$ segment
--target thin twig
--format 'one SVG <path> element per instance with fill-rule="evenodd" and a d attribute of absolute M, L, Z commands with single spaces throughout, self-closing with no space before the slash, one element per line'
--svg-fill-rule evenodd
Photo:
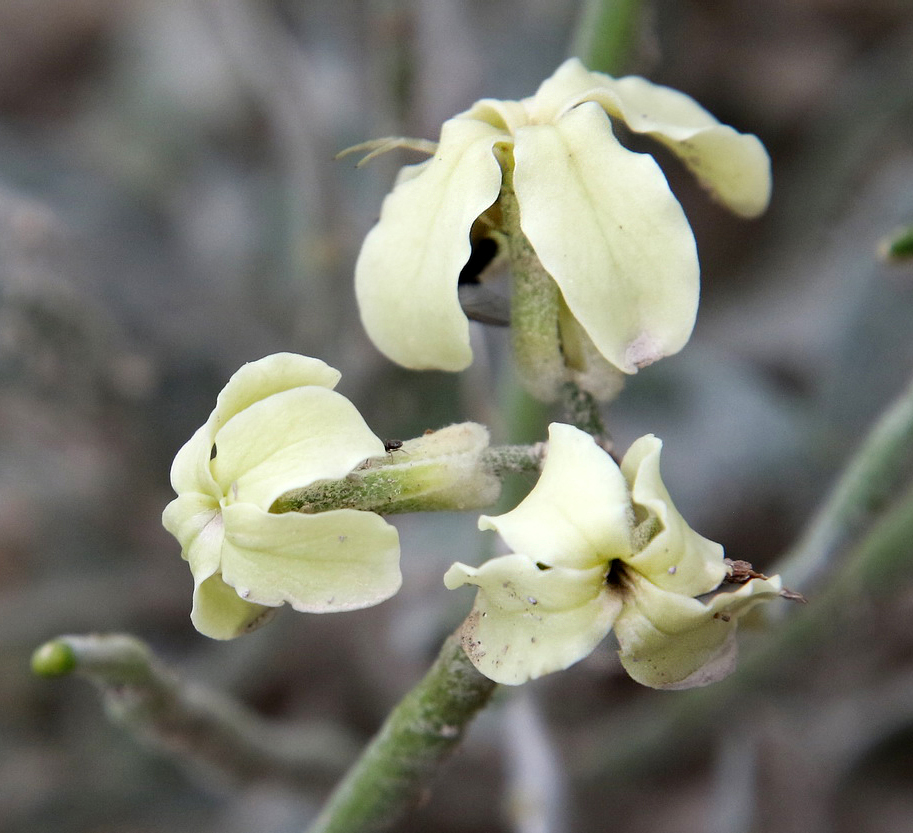
<path fill-rule="evenodd" d="M 355 740 L 335 727 L 293 727 L 266 722 L 239 704 L 217 692 L 185 682 L 156 659 L 149 647 L 137 638 L 125 634 L 64 635 L 42 645 L 33 656 L 33 670 L 46 678 L 74 673 L 91 681 L 102 693 L 108 717 L 151 746 L 191 764 L 192 768 L 234 783 L 267 782 L 281 783 L 298 790 L 312 790 L 332 783 L 356 755 Z"/>

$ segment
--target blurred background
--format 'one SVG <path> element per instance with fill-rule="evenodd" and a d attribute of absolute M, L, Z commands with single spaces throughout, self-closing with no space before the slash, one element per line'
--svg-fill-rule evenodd
<path fill-rule="evenodd" d="M 352 286 L 353 261 L 399 166 L 420 157 L 397 151 L 358 170 L 334 153 L 369 138 L 394 134 L 436 139 L 441 122 L 481 97 L 524 98 L 566 57 L 582 12 L 578 0 L 158 0 L 5 0 L 0 6 L 0 832 L 300 831 L 326 795 L 326 784 L 293 793 L 265 780 L 238 781 L 176 763 L 107 721 L 96 692 L 82 679 L 37 680 L 27 666 L 34 647 L 61 633 L 127 631 L 142 637 L 185 678 L 223 691 L 280 725 L 333 724 L 361 745 L 422 672 L 471 605 L 471 592 L 446 592 L 440 577 L 451 561 L 482 559 L 474 514 L 396 518 L 403 544 L 404 591 L 379 608 L 327 618 L 282 611 L 273 623 L 249 637 L 221 644 L 198 635 L 190 625 L 191 577 L 177 545 L 160 526 L 172 456 L 212 409 L 215 396 L 239 364 L 283 349 L 320 357 L 343 372 L 341 387 L 379 436 L 405 438 L 464 418 L 486 422 L 501 443 L 519 433 L 500 416 L 494 390 L 511 373 L 503 332 L 478 330 L 475 365 L 463 375 L 406 373 L 379 356 L 360 329 Z M 690 525 L 761 569 L 770 568 L 803 527 L 873 420 L 904 387 L 913 370 L 913 266 L 879 258 L 879 240 L 913 218 L 913 13 L 908 0 L 657 0 L 644 4 L 642 29 L 626 69 L 688 92 L 724 122 L 760 136 L 774 158 L 774 199 L 769 213 L 754 223 L 735 219 L 709 201 L 670 157 L 660 157 L 695 229 L 702 263 L 703 301 L 694 337 L 685 352 L 641 372 L 609 410 L 609 424 L 620 450 L 646 431 L 663 437 L 665 481 Z M 647 691 L 625 677 L 608 642 L 574 669 L 497 696 L 420 809 L 401 830 L 489 833 L 913 830 L 913 582 L 903 569 L 889 582 L 852 594 L 808 638 L 774 642 L 737 685 L 686 693 Z M 745 633 L 743 653 L 771 638 Z"/>

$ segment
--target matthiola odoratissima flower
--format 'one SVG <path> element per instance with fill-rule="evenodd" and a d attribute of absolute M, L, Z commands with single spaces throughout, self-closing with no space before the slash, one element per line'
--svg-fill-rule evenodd
<path fill-rule="evenodd" d="M 633 443 L 620 466 L 586 434 L 571 426 L 552 424 L 547 459 L 537 485 L 515 510 L 497 517 L 481 517 L 480 528 L 496 530 L 514 553 L 492 559 L 478 568 L 455 563 L 445 575 L 445 584 L 452 589 L 468 583 L 479 587 L 474 608 L 463 627 L 463 648 L 479 671 L 497 682 L 515 685 L 568 666 L 587 656 L 613 628 L 619 642 L 621 663 L 636 681 L 656 688 L 684 688 L 710 683 L 728 674 L 734 666 L 736 620 L 758 603 L 779 596 L 780 578 L 752 578 L 735 591 L 722 591 L 708 597 L 731 573 L 721 546 L 694 533 L 676 510 L 662 482 L 659 469 L 661 442 L 650 434 Z"/>
<path fill-rule="evenodd" d="M 626 149 L 615 136 L 613 120 L 634 133 L 649 136 L 674 152 L 716 199 L 736 213 L 750 218 L 764 211 L 770 195 L 770 160 L 758 139 L 721 124 L 687 95 L 636 77 L 616 78 L 586 69 L 576 58 L 566 61 L 531 97 L 518 101 L 484 99 L 444 123 L 433 157 L 402 170 L 394 190 L 385 199 L 379 221 L 367 236 L 356 266 L 356 289 L 362 320 L 372 340 L 389 358 L 409 368 L 459 371 L 471 363 L 468 323 L 458 297 L 458 279 L 471 254 L 471 236 L 519 237 L 560 291 L 561 314 L 551 325 L 566 353 L 580 352 L 570 345 L 585 338 L 616 372 L 629 373 L 679 349 L 688 341 L 695 319 L 699 290 L 698 262 L 691 228 L 653 157 Z M 515 275 L 521 257 L 513 257 Z"/>
<path fill-rule="evenodd" d="M 179 496 L 164 509 L 163 524 L 179 540 L 194 577 L 193 623 L 201 633 L 219 639 L 230 639 L 261 624 L 274 607 L 289 602 L 296 610 L 314 612 L 343 611 L 375 605 L 394 594 L 400 585 L 398 532 L 374 512 L 340 509 L 310 514 L 269 512 L 277 498 L 290 490 L 344 477 L 368 458 L 385 455 L 384 443 L 372 433 L 349 400 L 332 390 L 341 374 L 317 359 L 284 353 L 247 364 L 234 374 L 219 395 L 214 412 L 177 455 L 172 468 L 172 485 Z"/>

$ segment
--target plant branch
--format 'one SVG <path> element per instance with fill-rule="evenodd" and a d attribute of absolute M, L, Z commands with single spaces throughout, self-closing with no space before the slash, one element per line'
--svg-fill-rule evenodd
<path fill-rule="evenodd" d="M 909 474 L 908 465 L 913 449 L 913 381 L 875 424 L 833 488 L 828 498 L 798 541 L 779 561 L 775 571 L 780 573 L 786 585 L 806 593 L 822 582 L 826 573 L 835 570 L 835 560 L 887 507 L 895 493 Z"/>
<path fill-rule="evenodd" d="M 642 14 L 641 0 L 584 0 L 575 34 L 571 46 L 571 54 L 580 58 L 590 69 L 616 75 L 624 71 L 629 64 L 637 46 Z"/>
<path fill-rule="evenodd" d="M 476 713 L 486 705 L 496 685 L 477 671 L 464 654 L 458 631 L 446 640 L 437 659 L 425 676 L 391 713 L 377 735 L 331 797 L 308 833 L 377 833 L 390 829 L 418 803 L 441 764 L 458 745 L 465 729 Z"/>
<path fill-rule="evenodd" d="M 32 656 L 32 668 L 39 676 L 52 677 L 74 673 L 91 681 L 101 692 L 108 717 L 146 743 L 192 765 L 192 771 L 203 771 L 234 783 L 265 781 L 282 783 L 299 790 L 329 785 L 355 756 L 355 740 L 333 727 L 292 728 L 267 722 L 222 694 L 181 681 L 175 673 L 159 662 L 145 642 L 126 634 L 61 636 L 39 647 Z"/>

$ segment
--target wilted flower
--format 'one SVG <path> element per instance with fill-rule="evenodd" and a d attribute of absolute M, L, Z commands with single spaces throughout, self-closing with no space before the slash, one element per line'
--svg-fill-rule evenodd
<path fill-rule="evenodd" d="M 604 360 L 625 374 L 679 350 L 688 341 L 695 319 L 699 290 L 699 269 L 693 236 L 681 208 L 653 157 L 625 149 L 614 134 L 612 120 L 660 142 L 676 154 L 716 199 L 741 216 L 752 217 L 764 211 L 770 195 L 770 162 L 760 140 L 722 125 L 688 96 L 638 77 L 616 78 L 586 70 L 576 58 L 566 61 L 531 97 L 520 101 L 482 100 L 444 124 L 434 156 L 420 164 L 404 168 L 392 193 L 384 201 L 379 222 L 367 236 L 356 266 L 356 290 L 363 323 L 376 346 L 395 362 L 413 369 L 463 370 L 472 360 L 467 321 L 458 298 L 458 279 L 471 253 L 471 238 L 524 239 L 525 248 L 560 289 L 561 312 L 549 323 L 559 350 L 587 353 L 577 343 L 586 338 Z M 514 272 L 530 269 L 523 261 L 524 246 L 511 245 Z"/>
<path fill-rule="evenodd" d="M 753 578 L 734 592 L 722 591 L 706 599 L 698 598 L 717 589 L 730 573 L 721 546 L 694 533 L 675 509 L 659 475 L 660 441 L 650 434 L 633 443 L 620 467 L 588 435 L 568 425 L 551 424 L 549 452 L 539 482 L 523 502 L 507 515 L 480 518 L 480 528 L 497 530 L 514 553 L 492 559 L 478 568 L 455 563 L 445 575 L 445 584 L 452 589 L 468 583 L 480 587 L 473 610 L 463 626 L 463 646 L 477 670 L 499 683 L 517 684 L 566 667 L 588 656 L 613 627 L 619 643 L 621 663 L 636 681 L 656 688 L 684 688 L 710 683 L 728 674 L 734 666 L 736 620 L 754 606 L 780 594 L 780 578 Z"/>
<path fill-rule="evenodd" d="M 277 498 L 289 490 L 344 477 L 367 458 L 385 454 L 384 443 L 372 433 L 349 400 L 332 390 L 341 374 L 319 360 L 282 352 L 242 366 L 223 389 L 209 419 L 177 454 L 170 477 L 178 497 L 165 508 L 163 524 L 180 542 L 194 577 L 193 623 L 201 633 L 219 639 L 230 639 L 261 624 L 272 609 L 288 601 L 296 610 L 312 612 L 344 611 L 375 605 L 394 594 L 400 585 L 398 532 L 375 513 L 342 508 L 313 514 L 269 512 Z"/>

